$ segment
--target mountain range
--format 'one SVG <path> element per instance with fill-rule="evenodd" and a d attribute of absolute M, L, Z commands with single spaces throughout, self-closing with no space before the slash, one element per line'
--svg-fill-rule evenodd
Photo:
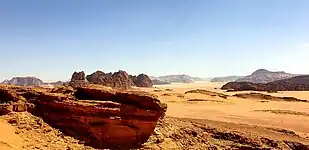
<path fill-rule="evenodd" d="M 155 77 L 154 76 L 150 77 L 152 80 L 158 80 L 171 83 L 191 83 L 195 81 L 203 81 L 203 79 L 198 77 L 192 77 L 188 75 L 182 74 L 180 75 L 170 75 Z"/>
<path fill-rule="evenodd" d="M 281 71 L 275 72 L 269 71 L 265 69 L 259 69 L 255 71 L 252 74 L 239 79 L 235 80 L 235 82 L 243 82 L 260 83 L 266 83 L 273 82 L 273 81 L 285 79 L 297 76 L 299 75 L 283 72 L 285 71 Z"/>
<path fill-rule="evenodd" d="M 39 86 L 44 84 L 44 82 L 43 81 L 35 77 L 14 77 L 10 80 L 5 80 L 2 82 L 0 83 L 3 84 L 7 84 L 21 86 L 30 86 L 28 85 Z"/>
<path fill-rule="evenodd" d="M 19 86 L 34 86 L 51 85 L 62 85 L 67 82 L 58 81 L 56 82 L 50 82 L 46 83 L 44 82 L 40 79 L 36 77 L 13 77 L 13 78 L 9 80 L 5 80 L 2 82 L 0 84 L 16 85 Z"/>
<path fill-rule="evenodd" d="M 227 76 L 225 77 L 216 77 L 210 80 L 210 82 L 232 82 L 244 77 L 245 76 Z"/>

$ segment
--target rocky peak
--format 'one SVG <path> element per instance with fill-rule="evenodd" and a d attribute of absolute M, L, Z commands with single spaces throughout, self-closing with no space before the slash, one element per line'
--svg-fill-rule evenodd
<path fill-rule="evenodd" d="M 120 70 L 119 71 L 114 73 L 112 76 L 113 77 L 117 77 L 122 78 L 128 80 L 129 80 L 129 74 L 127 72 Z"/>
<path fill-rule="evenodd" d="M 296 75 L 283 72 L 284 71 L 276 72 L 269 71 L 265 69 L 258 69 L 250 75 L 244 77 L 237 80 L 235 81 L 238 82 L 243 82 L 260 83 L 266 83 L 275 81 L 284 79 L 289 78 L 296 76 Z"/>
<path fill-rule="evenodd" d="M 5 79 L 7 80 L 5 80 L 2 82 L 0 83 L 3 84 L 8 84 L 9 82 L 9 80 Z"/>
<path fill-rule="evenodd" d="M 265 69 L 259 69 L 255 71 L 251 74 L 253 75 L 257 75 L 270 73 L 271 72 Z"/>
<path fill-rule="evenodd" d="M 84 71 L 80 71 L 82 72 L 74 72 L 72 76 L 71 81 L 77 81 L 75 80 L 81 81 L 85 81 L 86 78 L 85 75 Z"/>
<path fill-rule="evenodd" d="M 151 79 L 145 74 L 142 74 L 138 75 L 139 76 L 133 78 L 133 83 L 138 87 L 152 87 L 153 84 Z"/>

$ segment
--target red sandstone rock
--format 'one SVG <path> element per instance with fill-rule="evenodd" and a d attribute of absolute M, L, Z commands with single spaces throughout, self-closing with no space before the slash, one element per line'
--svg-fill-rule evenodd
<path fill-rule="evenodd" d="M 158 120 L 163 117 L 167 109 L 166 105 L 161 103 L 155 96 L 145 92 L 127 91 L 118 91 L 106 88 L 90 87 L 78 87 L 74 95 L 75 97 L 61 93 L 50 93 L 41 89 L 23 88 L 10 88 L 9 91 L 17 96 L 23 97 L 28 100 L 22 105 L 0 105 L 0 113 L 4 112 L 7 113 L 13 111 L 28 111 L 37 116 L 39 116 L 50 125 L 59 129 L 66 134 L 87 142 L 85 143 L 96 148 L 133 148 L 145 142 L 153 132 Z M 29 105 L 28 104 L 36 105 L 34 107 Z"/>

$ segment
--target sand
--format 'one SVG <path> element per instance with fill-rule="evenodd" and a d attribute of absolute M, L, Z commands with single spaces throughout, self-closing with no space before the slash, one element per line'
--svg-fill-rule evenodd
<path fill-rule="evenodd" d="M 236 92 L 226 92 L 219 89 L 224 84 L 207 82 L 199 82 L 197 83 L 163 85 L 157 86 L 153 89 L 147 89 L 143 89 L 159 96 L 161 100 L 168 104 L 167 116 L 183 118 L 206 119 L 217 121 L 230 122 L 242 124 L 257 125 L 267 127 L 273 127 L 286 129 L 294 131 L 299 135 L 305 138 L 309 138 L 309 116 L 303 114 L 309 113 L 309 103 L 299 102 L 288 102 L 272 101 L 252 99 L 244 99 L 230 96 L 226 99 L 224 99 L 203 94 L 183 94 L 187 91 L 194 89 L 203 89 L 215 92 L 222 93 L 229 95 L 233 95 L 237 93 L 249 93 L 252 91 Z M 270 95 L 282 97 L 285 96 L 290 96 L 302 99 L 306 99 L 309 100 L 309 91 L 287 91 L 283 92 L 279 91 L 278 93 L 269 93 Z M 190 99 L 203 99 L 206 101 L 189 102 Z M 272 109 L 276 112 L 280 111 L 291 112 L 295 113 L 272 113 Z M 169 93 L 171 96 L 161 96 L 165 93 Z M 160 92 L 153 92 L 154 89 L 161 90 Z M 183 98 L 176 96 L 181 94 L 185 96 Z M 165 89 L 171 89 L 174 91 L 165 91 Z M 265 92 L 261 92 L 259 93 L 269 94 Z"/>

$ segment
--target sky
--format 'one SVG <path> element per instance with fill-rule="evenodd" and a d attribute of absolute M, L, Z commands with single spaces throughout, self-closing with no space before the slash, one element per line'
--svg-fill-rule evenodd
<path fill-rule="evenodd" d="M 35 76 L 46 81 L 69 80 L 74 71 L 85 71 L 87 75 L 97 70 L 108 72 L 124 70 L 131 74 L 145 73 L 152 76 L 156 76 L 172 74 L 186 74 L 199 77 L 209 77 L 235 75 L 247 75 L 260 68 L 264 68 L 273 71 L 283 71 L 292 73 L 309 74 L 309 0 L 303 0 L 54 0 L 50 1 L 34 0 L 0 0 L 0 50 L 1 54 L 0 73 L 0 80 L 9 79 L 15 76 Z"/>

